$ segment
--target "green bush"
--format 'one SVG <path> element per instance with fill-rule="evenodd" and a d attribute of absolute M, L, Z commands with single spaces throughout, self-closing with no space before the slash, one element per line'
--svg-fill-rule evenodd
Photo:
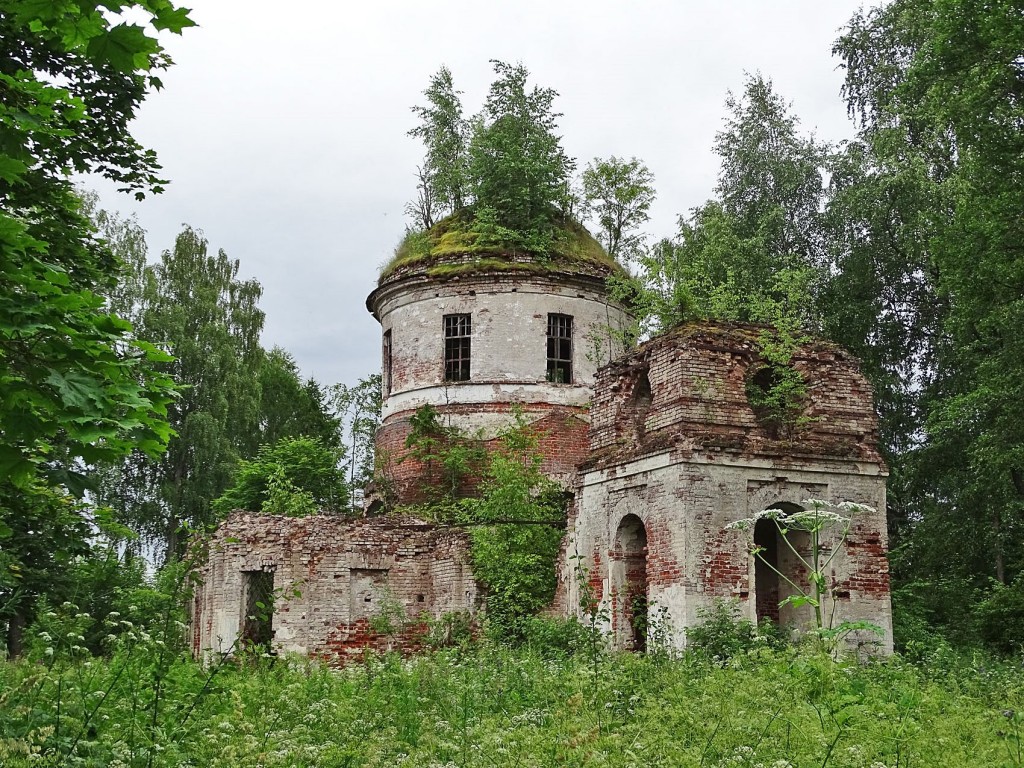
<path fill-rule="evenodd" d="M 466 648 L 474 641 L 475 624 L 473 615 L 469 611 L 447 612 L 436 619 L 432 618 L 427 619 L 428 630 L 425 640 L 427 646 L 432 649 L 455 648 Z"/>
<path fill-rule="evenodd" d="M 567 618 L 544 616 L 531 616 L 524 623 L 523 644 L 532 651 L 544 658 L 565 658 L 585 648 L 587 644 L 588 634 L 591 630 L 574 618 Z"/>
<path fill-rule="evenodd" d="M 758 627 L 749 620 L 742 617 L 738 601 L 734 600 L 719 600 L 710 608 L 701 608 L 697 610 L 698 624 L 687 629 L 687 648 L 714 660 L 723 662 L 735 656 L 747 653 L 759 645 Z"/>
<path fill-rule="evenodd" d="M 235 509 L 261 513 L 294 516 L 313 514 L 321 510 L 337 513 L 348 512 L 349 490 L 344 471 L 338 467 L 345 449 L 327 446 L 319 439 L 308 437 L 281 438 L 275 445 L 261 447 L 255 460 L 241 460 L 230 488 L 213 503 L 214 511 L 223 516 Z"/>
<path fill-rule="evenodd" d="M 1021 656 L 1024 651 L 1024 576 L 1019 576 L 1011 585 L 1005 585 L 995 582 L 986 597 L 976 604 L 974 611 L 975 623 L 980 638 L 992 650 L 1000 654 Z"/>

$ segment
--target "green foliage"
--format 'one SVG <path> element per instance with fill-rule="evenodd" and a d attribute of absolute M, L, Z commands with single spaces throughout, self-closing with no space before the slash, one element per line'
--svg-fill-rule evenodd
<path fill-rule="evenodd" d="M 312 437 L 284 438 L 271 446 L 263 446 L 253 460 L 241 460 L 230 487 L 212 503 L 214 511 L 222 517 L 235 508 L 259 513 L 292 516 L 303 516 L 323 511 L 336 514 L 346 514 L 350 512 L 348 505 L 349 493 L 345 471 L 338 467 L 344 456 L 344 448 L 328 446 Z"/>
<path fill-rule="evenodd" d="M 244 666 L 220 665 L 208 669 L 174 654 L 160 679 L 159 708 L 147 655 L 160 647 L 133 629 L 137 639 L 121 638 L 107 662 L 74 660 L 62 647 L 37 663 L 1 664 L 0 761 L 13 768 L 38 764 L 154 766 L 341 766 L 494 765 L 673 766 L 714 768 L 738 765 L 851 768 L 879 765 L 940 765 L 955 768 L 1016 765 L 1024 687 L 1019 668 L 982 659 L 958 659 L 958 667 L 916 668 L 898 660 L 868 665 L 836 663 L 823 654 L 762 648 L 719 665 L 693 654 L 670 662 L 631 654 L 609 657 L 595 677 L 586 659 L 489 646 L 434 653 L 404 662 L 391 655 L 338 671 L 304 659 L 250 659 Z M 61 636 L 79 629 L 72 612 Z"/>
<path fill-rule="evenodd" d="M 494 210 L 498 224 L 525 237 L 536 237 L 552 231 L 554 211 L 560 200 L 575 163 L 565 155 L 556 132 L 558 114 L 552 110 L 557 91 L 535 87 L 529 90 L 526 85 L 529 73 L 523 65 L 511 65 L 495 60 L 493 64 L 497 79 L 492 83 L 481 114 L 475 120 L 469 148 L 469 172 L 476 205 Z"/>
<path fill-rule="evenodd" d="M 1018 658 L 1024 656 L 1024 574 L 1009 585 L 994 583 L 990 592 L 975 606 L 973 611 L 980 638 L 992 651 Z"/>
<path fill-rule="evenodd" d="M 369 627 L 374 633 L 388 637 L 388 650 L 390 651 L 395 640 L 407 627 L 411 623 L 401 602 L 394 597 L 390 590 L 385 590 L 379 601 L 379 611 L 369 619 Z"/>
<path fill-rule="evenodd" d="M 0 626 L 5 626 L 4 633 L 8 655 L 15 656 L 21 653 L 23 632 L 35 617 L 37 602 L 45 594 L 57 602 L 68 598 L 75 587 L 71 565 L 76 558 L 89 552 L 90 526 L 85 514 L 86 506 L 65 492 L 37 481 L 26 489 L 14 489 L 8 484 L 0 485 L 0 565 Z"/>
<path fill-rule="evenodd" d="M 160 191 L 155 155 L 137 144 L 127 127 L 149 86 L 160 84 L 154 73 L 169 63 L 156 39 L 146 29 L 179 31 L 193 22 L 170 3 L 121 2 L 108 6 L 109 12 L 87 7 L 8 1 L 0 5 L 0 128 L 0 284 L 0 357 L 4 364 L 0 384 L 0 482 L 14 484 L 24 493 L 34 492 L 38 478 L 81 491 L 81 478 L 72 465 L 115 459 L 136 448 L 155 456 L 170 437 L 165 415 L 173 392 L 169 379 L 152 369 L 167 357 L 149 345 L 131 341 L 129 324 L 105 310 L 100 294 L 110 285 L 120 267 L 110 251 L 97 241 L 67 176 L 93 170 L 139 194 Z M 139 23 L 127 23 L 119 13 L 137 11 Z"/>
<path fill-rule="evenodd" d="M 328 394 L 320 384 L 311 378 L 303 382 L 298 368 L 292 355 L 280 347 L 275 347 L 263 358 L 259 371 L 259 389 L 260 393 L 258 439 L 258 445 L 270 445 L 286 437 L 305 436 L 315 438 L 325 445 L 334 447 L 340 444 L 340 418 L 331 413 Z"/>
<path fill-rule="evenodd" d="M 382 398 L 382 374 L 373 374 L 359 380 L 355 386 L 340 384 L 333 388 L 333 401 L 347 435 L 346 444 L 348 453 L 349 483 L 353 515 L 362 508 L 363 489 L 375 476 L 375 459 L 374 442 L 381 420 Z"/>
<path fill-rule="evenodd" d="M 582 173 L 583 196 L 589 212 L 596 217 L 600 226 L 604 249 L 614 258 L 626 260 L 639 251 L 643 237 L 634 231 L 649 219 L 649 209 L 655 198 L 654 177 L 650 170 L 635 157 L 627 161 L 613 156 L 605 160 L 596 157 Z"/>
<path fill-rule="evenodd" d="M 522 644 L 533 652 L 545 658 L 567 658 L 577 653 L 586 652 L 590 639 L 589 628 L 573 617 L 566 618 L 541 615 L 528 617 L 522 624 Z"/>
<path fill-rule="evenodd" d="M 773 325 L 759 333 L 758 344 L 761 362 L 752 366 L 748 372 L 745 388 L 748 400 L 761 424 L 774 436 L 779 438 L 794 439 L 798 436 L 800 429 L 808 424 L 811 419 L 804 413 L 807 400 L 807 383 L 792 363 L 800 344 L 809 341 L 809 337 L 797 327 L 783 314 L 778 314 Z"/>
<path fill-rule="evenodd" d="M 746 655 L 755 649 L 764 645 L 756 624 L 743 617 L 737 601 L 717 600 L 713 607 L 698 608 L 697 613 L 698 623 L 686 630 L 687 648 L 700 653 L 717 663 L 724 663 L 736 656 Z"/>
<path fill-rule="evenodd" d="M 424 165 L 420 173 L 419 196 L 417 202 L 408 206 L 415 215 L 416 223 L 421 229 L 429 229 L 441 215 L 461 210 L 468 199 L 468 145 L 469 126 L 462 114 L 461 93 L 455 89 L 451 73 L 447 67 L 442 67 L 431 79 L 429 87 L 424 91 L 429 107 L 412 107 L 422 123 L 410 131 L 409 135 L 422 139 L 426 149 Z"/>
<path fill-rule="evenodd" d="M 406 438 L 405 447 L 410 451 L 400 460 L 413 459 L 423 464 L 425 469 L 423 490 L 430 502 L 441 505 L 453 505 L 463 494 L 464 484 L 469 478 L 478 476 L 487 459 L 487 452 L 480 439 L 465 435 L 457 428 L 442 424 L 437 410 L 428 404 L 419 408 L 410 419 L 410 431 Z"/>
<path fill-rule="evenodd" d="M 475 623 L 473 614 L 467 611 L 445 613 L 438 618 L 426 618 L 428 630 L 424 640 L 427 647 L 436 650 L 444 648 L 457 648 L 465 650 L 469 649 L 474 639 Z"/>
<path fill-rule="evenodd" d="M 0 760 L 5 765 L 157 765 L 174 764 L 176 735 L 186 729 L 213 689 L 212 683 L 223 665 L 205 669 L 190 659 L 186 645 L 185 604 L 189 596 L 188 573 L 192 563 L 179 563 L 161 571 L 153 581 L 119 588 L 104 617 L 94 616 L 72 601 L 42 608 L 24 665 L 0 663 L 8 705 L 0 709 Z M 95 659 L 89 655 L 89 638 L 98 638 L 104 657 Z"/>
<path fill-rule="evenodd" d="M 542 458 L 537 449 L 538 438 L 521 413 L 498 436 L 498 447 L 488 452 L 481 439 L 468 437 L 455 428 L 441 425 L 436 409 L 423 405 L 410 420 L 412 428 L 406 442 L 410 457 L 422 463 L 426 471 L 424 490 L 430 497 L 429 508 L 414 510 L 419 514 L 469 527 L 474 577 L 486 588 L 487 629 L 496 637 L 521 642 L 530 617 L 552 601 L 556 583 L 556 560 L 564 529 L 565 503 L 561 489 L 541 471 Z M 466 485 L 474 478 L 481 478 L 474 497 L 465 497 Z"/>
<path fill-rule="evenodd" d="M 885 422 L 882 427 L 893 452 L 892 511 L 895 544 L 907 553 L 894 571 L 897 581 L 955 582 L 980 591 L 991 577 L 1008 585 L 1024 568 L 1024 451 L 1021 326 L 1024 317 L 1024 274 L 1019 252 L 1024 148 L 1019 52 L 1024 42 L 1016 4 L 901 0 L 855 14 L 835 47 L 846 68 L 844 95 L 861 132 L 841 171 L 843 207 L 837 217 L 851 213 L 839 297 L 856 290 L 856 310 L 837 320 L 854 338 L 846 342 L 874 366 Z M 965 611 L 951 631 L 965 633 L 971 617 Z M 944 612 L 938 597 L 927 599 L 930 615 Z"/>
<path fill-rule="evenodd" d="M 158 264 L 145 266 L 137 281 L 142 293 L 131 297 L 136 318 L 135 335 L 161 348 L 172 350 L 176 357 L 162 368 L 183 390 L 168 415 L 176 433 L 164 455 L 155 461 L 136 455 L 123 462 L 102 483 L 100 499 L 118 511 L 119 518 L 150 541 L 164 546 L 171 557 L 182 555 L 181 525 L 203 526 L 212 522 L 211 501 L 225 491 L 238 458 L 252 456 L 258 448 L 261 429 L 261 375 L 267 372 L 259 339 L 265 317 L 257 304 L 263 290 L 256 280 L 239 280 L 239 261 L 229 259 L 223 250 L 211 255 L 203 233 L 186 226 L 176 239 L 173 250 L 164 251 Z M 269 413 L 262 426 L 279 428 L 289 406 L 275 403 L 276 413 Z M 315 409 L 315 393 L 306 393 L 305 412 Z M 277 357 L 271 366 L 287 368 L 287 361 Z M 321 429 L 326 418 L 315 415 Z"/>
<path fill-rule="evenodd" d="M 430 255 L 517 253 L 547 257 L 551 251 L 575 250 L 577 237 L 565 238 L 567 202 L 566 195 L 575 161 L 565 155 L 556 132 L 558 114 L 552 110 L 556 91 L 526 86 L 529 72 L 522 66 L 493 61 L 497 79 L 493 82 L 481 113 L 469 123 L 462 117 L 462 107 L 449 70 L 442 68 L 432 79 L 426 92 L 429 107 L 413 107 L 422 122 L 409 133 L 424 140 L 427 155 L 419 173 L 418 198 L 406 207 L 415 223 L 398 250 L 395 261 L 385 266 L 382 276 L 386 276 L 395 266 Z M 422 234 L 433 228 L 444 213 L 470 224 L 454 232 L 450 226 L 435 234 L 431 243 Z"/>
<path fill-rule="evenodd" d="M 796 432 L 800 423 L 807 392 L 806 385 L 799 373 L 788 365 L 767 363 L 752 368 L 747 378 L 745 387 L 748 400 L 760 422 L 774 436 L 790 436 Z"/>
<path fill-rule="evenodd" d="M 812 136 L 801 135 L 788 105 L 776 94 L 770 81 L 750 76 L 739 99 L 730 93 L 726 105 L 730 113 L 723 130 L 716 136 L 715 151 L 723 161 L 715 191 L 718 197 L 693 210 L 689 217 L 680 217 L 678 235 L 636 253 L 637 273 L 635 280 L 616 280 L 614 296 L 630 303 L 639 324 L 638 335 L 664 330 L 690 319 L 703 318 L 764 323 L 789 329 L 812 327 L 819 321 L 814 299 L 817 285 L 823 278 L 820 209 L 824 203 L 823 174 L 829 154 Z"/>
<path fill-rule="evenodd" d="M 487 626 L 499 636 L 511 640 L 522 640 L 526 619 L 552 602 L 556 584 L 556 561 L 562 537 L 565 517 L 564 499 L 557 485 L 541 472 L 541 456 L 537 450 L 537 437 L 520 413 L 513 424 L 499 435 L 501 446 L 490 454 L 479 498 L 464 500 L 462 508 L 475 525 L 469 529 L 472 540 L 471 553 L 474 575 L 487 590 Z"/>

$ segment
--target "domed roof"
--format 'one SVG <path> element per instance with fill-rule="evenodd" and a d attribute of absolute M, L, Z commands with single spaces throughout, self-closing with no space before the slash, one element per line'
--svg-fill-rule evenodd
<path fill-rule="evenodd" d="M 470 209 L 465 209 L 443 219 L 425 232 L 408 232 L 396 249 L 394 256 L 382 267 L 378 285 L 411 276 L 425 276 L 443 280 L 460 275 L 483 272 L 515 271 L 536 274 L 571 274 L 602 278 L 615 274 L 625 274 L 624 268 L 606 252 L 594 237 L 578 222 L 567 218 L 556 224 L 552 245 L 548 251 L 539 253 L 501 242 L 498 238 L 480 233 Z"/>

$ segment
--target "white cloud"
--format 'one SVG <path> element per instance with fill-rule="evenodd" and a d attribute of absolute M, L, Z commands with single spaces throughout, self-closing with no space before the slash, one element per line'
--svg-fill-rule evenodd
<path fill-rule="evenodd" d="M 177 65 L 164 76 L 165 89 L 146 100 L 134 128 L 137 138 L 157 151 L 171 184 L 165 194 L 138 204 L 98 184 L 105 207 L 135 213 L 148 232 L 152 258 L 169 246 L 183 221 L 204 230 L 212 245 L 241 260 L 243 274 L 264 284 L 265 345 L 281 344 L 295 355 L 302 369 L 325 383 L 352 382 L 379 366 L 379 328 L 362 303 L 383 263 L 402 235 L 404 203 L 412 197 L 421 148 L 406 134 L 429 77 L 444 63 L 450 67 L 469 111 L 479 108 L 492 75 L 489 58 L 524 62 L 539 85 L 556 88 L 565 148 L 583 164 L 594 156 L 639 156 L 654 171 L 659 195 L 650 229 L 657 236 L 672 234 L 676 217 L 709 197 L 718 166 L 710 146 L 723 118 L 726 90 L 742 88 L 744 71 L 759 71 L 772 79 L 808 128 L 833 141 L 852 134 L 839 93 L 842 76 L 830 52 L 833 40 L 860 3 L 850 0 L 761 0 L 600 2 L 479 2 L 275 3 L 234 0 L 194 0 L 192 16 L 200 25 L 166 41 Z"/>

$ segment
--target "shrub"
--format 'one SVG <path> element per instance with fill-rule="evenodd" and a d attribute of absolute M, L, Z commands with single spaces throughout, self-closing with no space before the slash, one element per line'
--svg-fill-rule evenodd
<path fill-rule="evenodd" d="M 235 509 L 292 516 L 315 514 L 319 508 L 336 513 L 348 511 L 349 491 L 344 472 L 338 466 L 344 454 L 343 448 L 331 448 L 315 437 L 282 438 L 272 446 L 262 446 L 255 460 L 241 460 L 231 487 L 213 503 L 214 510 L 223 516 Z"/>
<path fill-rule="evenodd" d="M 474 620 L 472 614 L 466 611 L 447 612 L 436 619 L 432 618 L 427 618 L 428 631 L 425 638 L 425 644 L 431 649 L 452 648 L 466 648 L 471 644 L 474 638 Z"/>
<path fill-rule="evenodd" d="M 1019 576 L 1010 586 L 994 582 L 992 591 L 976 605 L 974 612 L 977 631 L 983 642 L 995 652 L 1008 655 L 1018 655 L 1024 652 L 1024 576 Z"/>
<path fill-rule="evenodd" d="M 543 616 L 533 616 L 525 621 L 523 634 L 524 644 L 543 658 L 564 658 L 572 655 L 586 647 L 589 630 L 575 618 L 563 618 Z"/>
<path fill-rule="evenodd" d="M 698 608 L 697 613 L 700 623 L 687 629 L 687 639 L 689 648 L 718 661 L 724 661 L 735 656 L 747 653 L 759 644 L 758 628 L 753 622 L 742 617 L 737 600 L 718 600 L 711 608 Z"/>

